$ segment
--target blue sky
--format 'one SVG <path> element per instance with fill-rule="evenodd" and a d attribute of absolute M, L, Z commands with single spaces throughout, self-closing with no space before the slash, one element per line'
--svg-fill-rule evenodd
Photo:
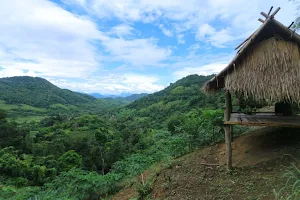
<path fill-rule="evenodd" d="M 221 71 L 235 54 L 234 48 L 261 25 L 257 20 L 261 11 L 267 12 L 271 6 L 282 7 L 276 18 L 284 24 L 289 25 L 296 17 L 295 3 L 285 0 L 176 0 L 48 0 L 0 0 L 1 5 L 0 10 L 0 77 L 17 76 L 25 75 L 42 77 L 61 87 L 82 92 L 97 92 L 103 94 L 119 94 L 123 92 L 138 93 L 146 92 L 150 93 L 160 90 L 179 79 L 190 74 L 207 75 Z"/>

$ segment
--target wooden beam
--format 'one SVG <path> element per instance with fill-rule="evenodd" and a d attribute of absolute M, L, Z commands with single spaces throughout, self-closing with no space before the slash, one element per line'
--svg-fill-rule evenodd
<path fill-rule="evenodd" d="M 251 38 L 253 34 L 252 34 L 247 38 L 240 44 L 234 49 L 236 50 L 238 49 L 243 45 Z"/>
<path fill-rule="evenodd" d="M 298 34 L 294 34 L 294 31 L 285 26 L 276 20 L 273 20 L 273 24 L 274 23 L 281 28 L 291 35 L 291 39 L 296 40 L 299 44 L 300 40 L 300 36 Z"/>
<path fill-rule="evenodd" d="M 290 29 L 294 23 L 293 21 L 288 27 L 288 29 Z"/>
<path fill-rule="evenodd" d="M 227 164 L 227 169 L 230 170 L 232 169 L 232 146 L 231 148 L 232 136 L 231 125 L 224 125 L 225 139 L 226 148 Z M 232 112 L 232 106 L 231 95 L 229 91 L 226 91 L 225 94 L 225 106 L 226 106 L 224 114 L 224 122 L 229 121 L 231 112 Z"/>
<path fill-rule="evenodd" d="M 259 126 L 276 127 L 299 127 L 300 129 L 300 124 L 298 123 L 282 123 L 276 122 L 278 123 L 273 122 L 275 123 L 259 122 L 251 122 L 239 121 L 241 122 L 237 121 L 228 121 L 223 123 L 226 125 L 237 125 L 254 126 Z"/>
<path fill-rule="evenodd" d="M 273 6 L 271 6 L 270 10 L 269 10 L 268 14 L 269 16 L 273 8 Z"/>
<path fill-rule="evenodd" d="M 269 18 L 269 15 L 263 12 L 259 13 L 266 18 Z"/>
<path fill-rule="evenodd" d="M 262 23 L 264 23 L 266 21 L 260 18 L 257 20 L 260 21 Z"/>
<path fill-rule="evenodd" d="M 279 6 L 271 15 L 271 16 L 269 17 L 274 18 L 274 16 L 278 13 L 281 8 Z"/>

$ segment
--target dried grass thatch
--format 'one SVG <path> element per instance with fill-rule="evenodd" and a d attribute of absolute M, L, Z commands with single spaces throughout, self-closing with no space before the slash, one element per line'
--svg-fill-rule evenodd
<path fill-rule="evenodd" d="M 225 78 L 225 89 L 234 92 L 243 93 L 247 97 L 251 97 L 258 101 L 263 100 L 267 100 L 272 102 L 285 101 L 296 103 L 300 102 L 300 48 L 297 43 L 282 40 L 273 37 L 257 44 L 248 49 L 247 52 L 241 61 L 237 63 L 232 73 L 228 74 Z"/>

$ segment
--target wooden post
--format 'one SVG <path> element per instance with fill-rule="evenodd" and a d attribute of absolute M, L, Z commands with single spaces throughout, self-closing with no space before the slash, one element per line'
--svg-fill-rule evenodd
<path fill-rule="evenodd" d="M 227 162 L 227 166 L 228 170 L 231 170 L 232 168 L 232 149 L 231 145 L 232 139 L 232 132 L 231 125 L 224 125 L 225 136 L 226 150 Z M 224 121 L 229 121 L 231 112 L 232 112 L 232 108 L 231 95 L 229 91 L 226 91 L 225 96 L 225 106 L 226 106 L 224 114 Z"/>

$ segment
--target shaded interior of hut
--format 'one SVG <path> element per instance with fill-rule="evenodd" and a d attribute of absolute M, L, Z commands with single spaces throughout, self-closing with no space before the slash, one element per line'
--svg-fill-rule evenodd
<path fill-rule="evenodd" d="M 272 102 L 266 102 L 265 100 L 259 101 L 257 101 L 250 97 L 246 97 L 241 93 L 235 93 L 232 97 L 232 112 L 236 112 L 240 113 L 249 114 L 249 115 L 261 112 L 266 113 L 275 113 L 275 115 L 280 116 L 295 116 L 300 114 L 300 104 L 294 103 L 289 103 L 288 101 Z"/>

